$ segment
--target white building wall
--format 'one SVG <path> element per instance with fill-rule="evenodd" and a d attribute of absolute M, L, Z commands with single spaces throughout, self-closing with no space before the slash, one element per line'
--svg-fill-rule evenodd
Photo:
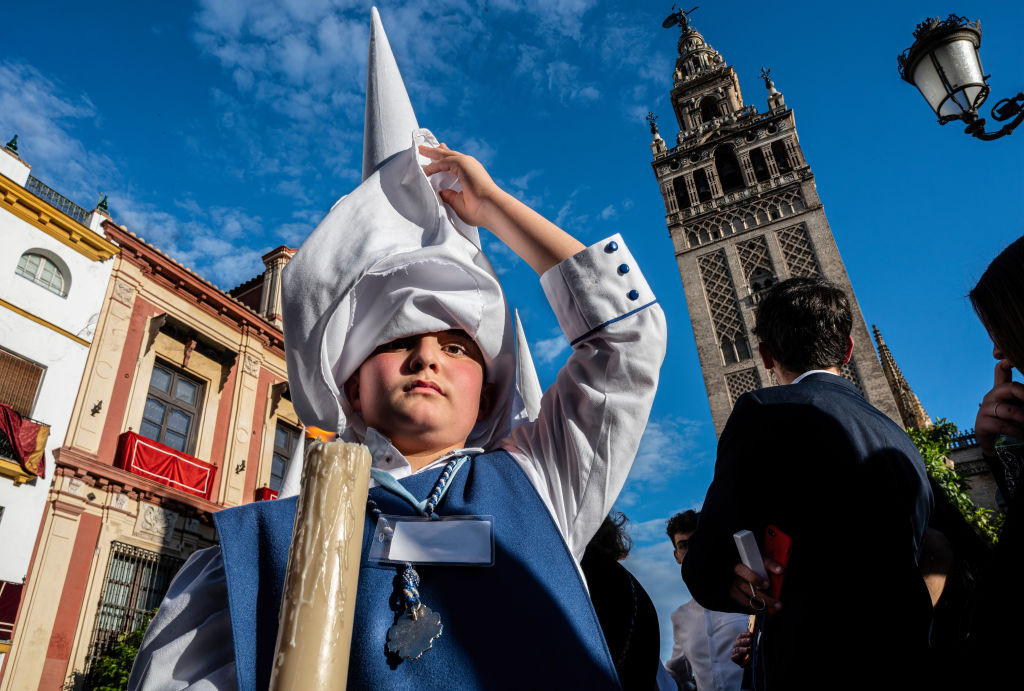
<path fill-rule="evenodd" d="M 54 463 L 52 452 L 63 443 L 84 369 L 88 347 L 6 307 L 0 305 L 0 347 L 46 368 L 30 417 L 51 427 L 45 455 L 45 478 L 17 486 L 8 478 L 0 476 L 0 505 L 5 509 L 0 524 L 0 544 L 3 556 L 0 560 L 0 581 L 21 582 L 26 575 L 53 473 Z M 113 258 L 102 262 L 94 261 L 30 224 L 4 211 L 0 211 L 0 299 L 17 307 L 90 343 L 113 265 Z M 48 250 L 64 261 L 70 275 L 70 287 L 65 298 L 15 273 L 18 261 L 24 252 L 36 248 Z"/>

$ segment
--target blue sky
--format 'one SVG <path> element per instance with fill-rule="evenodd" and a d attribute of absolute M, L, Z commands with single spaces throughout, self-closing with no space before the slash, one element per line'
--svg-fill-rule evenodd
<path fill-rule="evenodd" d="M 0 60 L 0 138 L 19 134 L 20 151 L 38 178 L 89 209 L 106 193 L 115 219 L 227 290 L 261 271 L 260 254 L 283 243 L 296 247 L 337 198 L 359 183 L 369 2 L 341 0 L 202 0 L 190 3 L 21 3 L 4 9 L 5 38 Z M 671 635 L 667 613 L 687 598 L 661 527 L 670 513 L 700 504 L 713 470 L 715 440 L 681 286 L 650 161 L 649 133 L 642 115 L 654 110 L 666 141 L 677 133 L 668 99 L 678 30 L 660 28 L 672 3 L 589 0 L 450 0 L 382 2 L 377 2 L 421 125 L 483 161 L 501 184 L 588 244 L 617 231 L 625 236 L 668 314 L 670 344 L 654 412 L 620 506 L 634 522 L 635 550 L 628 563 L 657 601 L 665 640 Z M 993 90 L 989 105 L 1024 88 L 1019 36 L 1024 4 L 963 1 L 953 8 L 914 1 L 860 3 L 854 12 L 804 0 L 782 4 L 705 2 L 692 22 L 737 71 L 746 101 L 764 110 L 767 93 L 756 75 L 766 65 L 795 115 L 802 146 L 865 317 L 879 327 L 928 412 L 971 428 L 978 402 L 992 381 L 990 345 L 964 297 L 993 255 L 1021 233 L 1020 135 L 986 143 L 964 136 L 956 124 L 939 127 L 919 94 L 896 75 L 896 55 L 911 44 L 913 27 L 927 16 L 955 12 L 983 20 L 982 60 Z M 491 238 L 485 245 L 524 321 L 543 385 L 551 382 L 568 350 L 531 270 Z"/>

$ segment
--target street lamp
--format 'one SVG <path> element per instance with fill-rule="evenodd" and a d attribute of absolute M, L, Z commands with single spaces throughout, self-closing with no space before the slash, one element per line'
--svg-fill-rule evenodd
<path fill-rule="evenodd" d="M 1012 98 L 1000 100 L 992 110 L 992 119 L 1001 122 L 1013 119 L 996 132 L 984 132 L 985 120 L 978 117 L 978 108 L 985 102 L 990 90 L 982 70 L 978 50 L 981 40 L 980 20 L 972 22 L 956 15 L 950 15 L 947 19 L 929 18 L 917 26 L 914 32 L 915 43 L 898 57 L 898 66 L 901 77 L 918 88 L 938 117 L 940 125 L 959 119 L 968 124 L 964 132 L 983 140 L 991 140 L 1010 134 L 1024 119 L 1024 91 Z"/>

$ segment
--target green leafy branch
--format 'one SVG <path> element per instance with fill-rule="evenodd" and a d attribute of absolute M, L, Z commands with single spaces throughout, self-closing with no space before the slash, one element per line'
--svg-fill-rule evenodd
<path fill-rule="evenodd" d="M 998 512 L 977 506 L 968 494 L 969 482 L 954 469 L 952 461 L 947 457 L 953 438 L 959 434 L 955 424 L 943 418 L 937 418 L 933 427 L 922 429 L 908 429 L 907 433 L 918 449 L 924 461 L 927 471 L 934 481 L 942 488 L 950 502 L 958 509 L 966 522 L 992 545 L 996 544 L 1003 522 L 1003 515 Z"/>

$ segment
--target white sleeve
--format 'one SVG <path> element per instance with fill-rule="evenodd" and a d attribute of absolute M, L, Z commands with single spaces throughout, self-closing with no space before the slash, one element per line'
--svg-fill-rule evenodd
<path fill-rule="evenodd" d="M 534 422 L 517 427 L 501 444 L 521 465 L 547 506 L 577 561 L 614 503 L 630 471 L 653 401 L 666 345 L 665 318 L 651 290 L 621 237 L 617 234 L 586 249 L 556 265 L 541 277 L 542 286 L 573 351 L 554 384 L 543 394 L 540 414 Z"/>
<path fill-rule="evenodd" d="M 223 560 L 220 547 L 216 546 L 195 552 L 178 572 L 146 633 L 134 663 L 127 687 L 128 691 L 177 691 L 187 689 L 194 691 L 216 691 L 237 689 L 234 653 Z"/>

